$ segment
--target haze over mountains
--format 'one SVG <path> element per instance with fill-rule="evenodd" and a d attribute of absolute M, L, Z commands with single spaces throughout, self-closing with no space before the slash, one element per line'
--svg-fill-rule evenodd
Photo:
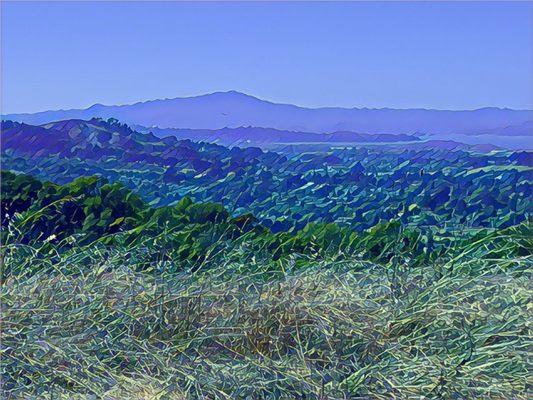
<path fill-rule="evenodd" d="M 75 119 L 55 122 L 36 126 L 12 121 L 2 121 L 1 130 L 2 155 L 9 154 L 16 157 L 41 158 L 46 157 L 88 160 L 104 160 L 110 158 L 126 163 L 139 161 L 161 165 L 172 166 L 180 162 L 188 162 L 200 171 L 219 157 L 219 153 L 251 154 L 256 157 L 264 153 L 257 148 L 239 149 L 231 149 L 213 144 L 203 143 L 196 143 L 190 140 L 190 136 L 199 132 L 206 132 L 205 137 L 196 137 L 197 141 L 209 142 L 209 134 L 213 135 L 215 131 L 194 130 L 190 133 L 185 132 L 182 137 L 173 134 L 162 137 L 156 132 L 141 133 L 125 125 L 113 120 L 106 121 L 95 118 L 87 121 Z M 385 149 L 388 143 L 396 148 L 419 151 L 425 149 L 448 150 L 471 150 L 482 153 L 494 150 L 495 146 L 472 146 L 452 141 L 406 141 L 412 137 L 405 135 L 362 135 L 358 138 L 351 133 L 338 132 L 338 137 L 333 134 L 332 138 L 368 141 L 373 140 L 380 144 L 381 149 Z M 260 128 L 251 128 L 251 131 L 263 130 L 266 136 L 281 132 L 277 138 L 282 144 L 284 131 Z M 225 129 L 219 130 L 229 136 L 228 140 L 234 139 L 241 129 Z M 339 161 L 334 158 L 327 158 L 328 162 L 334 164 Z M 213 164 L 219 164 L 218 159 Z M 272 156 L 276 153 L 268 153 Z"/>
<path fill-rule="evenodd" d="M 277 104 L 235 91 L 215 93 L 193 97 L 154 100 L 127 105 L 107 105 L 96 104 L 86 109 L 76 109 L 38 112 L 33 114 L 7 114 L 3 118 L 34 124 L 43 124 L 53 121 L 70 119 L 115 118 L 125 123 L 147 127 L 201 129 L 206 130 L 249 126 L 282 130 L 321 133 L 331 133 L 341 131 L 378 134 L 409 134 L 420 133 L 432 135 L 441 134 L 482 135 L 480 134 L 524 136 L 532 135 L 533 110 L 517 110 L 493 108 L 459 111 L 419 109 L 380 109 L 328 107 L 320 108 L 306 108 L 288 104 Z"/>
<path fill-rule="evenodd" d="M 173 136 L 179 139 L 188 139 L 196 141 L 202 141 L 222 144 L 228 146 L 246 146 L 251 145 L 263 147 L 268 147 L 274 145 L 320 143 L 333 145 L 347 143 L 353 144 L 360 143 L 385 143 L 416 142 L 421 140 L 417 135 L 397 134 L 379 134 L 359 133 L 347 131 L 341 131 L 329 133 L 319 133 L 292 131 L 250 126 L 236 128 L 206 129 L 162 128 L 155 127 L 147 128 L 137 125 L 138 129 L 143 132 L 150 132 L 160 137 Z"/>

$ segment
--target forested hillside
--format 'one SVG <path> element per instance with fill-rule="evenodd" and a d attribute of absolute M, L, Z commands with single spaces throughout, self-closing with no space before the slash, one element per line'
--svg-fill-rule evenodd
<path fill-rule="evenodd" d="M 173 204 L 188 196 L 195 201 L 222 203 L 234 216 L 252 212 L 265 226 L 277 231 L 301 228 L 310 222 L 333 222 L 359 230 L 371 227 L 382 221 L 398 218 L 405 225 L 442 225 L 454 229 L 484 227 L 507 227 L 526 220 L 533 208 L 530 201 L 533 153 L 500 151 L 488 153 L 433 148 L 411 149 L 374 146 L 341 147 L 328 151 L 285 154 L 263 151 L 257 148 L 232 148 L 140 133 L 114 120 L 104 121 L 94 119 L 90 121 L 71 120 L 38 126 L 3 121 L 3 168 L 29 174 L 60 183 L 66 183 L 80 176 L 99 175 L 113 182 L 121 182 L 154 206 Z"/>
<path fill-rule="evenodd" d="M 113 399 L 217 399 L 244 398 L 356 399 L 453 398 L 528 399 L 528 394 L 532 241 L 531 210 L 531 153 L 355 146 L 319 151 L 275 153 L 253 148 L 241 149 L 139 133 L 115 120 L 68 120 L 37 127 L 8 121 L 2 123 L 1 224 L 1 293 L 3 306 L 2 377 L 6 398 Z"/>

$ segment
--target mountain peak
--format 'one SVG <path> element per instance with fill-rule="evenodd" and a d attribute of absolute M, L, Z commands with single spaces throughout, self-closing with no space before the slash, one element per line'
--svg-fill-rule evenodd
<path fill-rule="evenodd" d="M 194 97 L 204 97 L 208 98 L 211 97 L 232 98 L 242 98 L 259 100 L 256 97 L 249 95 L 245 93 L 234 90 L 231 90 L 227 91 L 218 91 L 204 95 L 196 96 Z"/>
<path fill-rule="evenodd" d="M 245 94 L 245 93 L 234 90 L 228 90 L 230 91 L 226 91 L 214 92 L 217 93 L 224 93 L 230 95 L 235 95 L 251 97 L 250 95 Z"/>

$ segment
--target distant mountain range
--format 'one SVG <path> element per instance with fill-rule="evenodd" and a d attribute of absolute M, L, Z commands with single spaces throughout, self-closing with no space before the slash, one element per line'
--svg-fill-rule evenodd
<path fill-rule="evenodd" d="M 375 134 L 404 134 L 411 135 L 417 132 L 425 134 L 448 134 L 479 135 L 487 133 L 493 135 L 512 135 L 527 136 L 532 134 L 533 111 L 491 108 L 463 111 L 416 109 L 380 109 L 328 107 L 320 108 L 306 108 L 288 104 L 277 104 L 235 91 L 228 91 L 193 97 L 155 100 L 126 105 L 110 106 L 96 104 L 86 109 L 47 111 L 31 114 L 12 114 L 3 116 L 3 118 L 37 125 L 59 120 L 71 119 L 114 118 L 126 123 L 148 127 L 217 130 L 223 128 L 237 128 L 249 126 L 299 132 L 331 133 L 340 131 L 359 132 Z"/>
<path fill-rule="evenodd" d="M 228 146 L 246 146 L 253 145 L 262 147 L 274 144 L 282 144 L 325 143 L 329 144 L 350 143 L 384 143 L 415 142 L 420 140 L 419 136 L 403 134 L 377 134 L 359 133 L 346 131 L 327 133 L 316 133 L 281 130 L 270 128 L 252 127 L 224 128 L 215 130 L 199 129 L 159 128 L 158 127 L 146 128 L 139 125 L 134 127 L 143 132 L 150 132 L 160 137 L 173 136 L 179 139 L 188 139 L 196 141 L 202 141 L 222 144 Z"/>
<path fill-rule="evenodd" d="M 226 148 L 230 145 L 243 148 L 257 146 L 267 149 L 276 149 L 284 152 L 324 150 L 324 146 L 342 145 L 348 143 L 359 145 L 378 145 L 382 148 L 392 148 L 418 151 L 423 149 L 446 150 L 463 150 L 484 153 L 499 149 L 496 145 L 484 144 L 472 145 L 450 140 L 420 140 L 417 136 L 381 134 L 359 134 L 351 132 L 337 132 L 330 134 L 320 134 L 277 130 L 269 128 L 259 128 L 249 127 L 214 130 L 168 129 L 130 127 L 114 119 L 105 120 L 94 118 L 90 120 L 71 119 L 36 125 L 7 120 L 2 120 L 2 133 L 1 137 L 2 151 L 15 155 L 34 158 L 57 156 L 63 158 L 79 158 L 87 160 L 99 160 L 111 157 L 125 162 L 138 161 L 158 162 L 162 165 L 170 165 L 181 160 L 195 160 L 200 158 L 195 152 L 202 146 L 211 150 Z M 245 138 L 254 138 L 252 142 Z M 206 144 L 192 142 L 208 142 Z"/>

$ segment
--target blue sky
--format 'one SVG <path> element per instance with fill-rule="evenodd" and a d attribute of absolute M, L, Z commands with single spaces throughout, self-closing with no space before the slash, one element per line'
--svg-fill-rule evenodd
<path fill-rule="evenodd" d="M 316 107 L 321 106 L 468 109 L 490 106 L 533 109 L 533 3 L 389 2 L 385 3 L 124 3 L 95 2 L 91 3 L 2 3 L 2 109 L 4 113 L 37 111 L 47 109 L 87 107 L 95 103 L 121 104 L 156 98 L 180 97 L 233 89 L 273 101 Z"/>

